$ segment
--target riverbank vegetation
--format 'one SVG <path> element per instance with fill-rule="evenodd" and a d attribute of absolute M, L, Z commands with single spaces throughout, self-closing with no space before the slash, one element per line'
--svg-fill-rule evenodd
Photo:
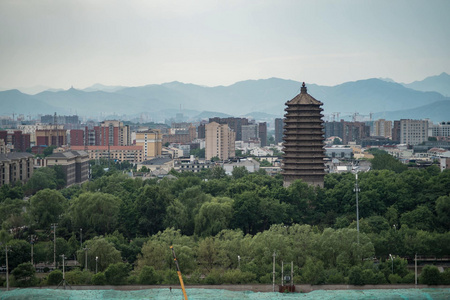
<path fill-rule="evenodd" d="M 294 267 L 294 283 L 344 283 L 357 284 L 414 283 L 414 276 L 406 266 L 416 255 L 441 258 L 450 255 L 450 170 L 441 171 L 435 166 L 423 169 L 398 168 L 394 161 L 384 161 L 382 157 L 375 160 L 377 169 L 358 175 L 360 228 L 359 235 L 356 229 L 355 175 L 350 173 L 326 175 L 324 188 L 312 187 L 299 181 L 284 189 L 281 176 L 270 177 L 262 171 L 250 174 L 243 168 L 235 168 L 231 176 L 227 176 L 221 166 L 196 174 L 171 172 L 177 179 L 132 179 L 119 170 L 108 171 L 95 167 L 96 178 L 82 185 L 59 189 L 62 179 L 56 170 L 39 170 L 26 186 L 4 186 L 0 188 L 0 221 L 2 225 L 1 242 L 9 246 L 9 269 L 13 271 L 13 284 L 20 286 L 43 284 L 54 284 L 63 278 L 59 270 L 54 271 L 39 283 L 29 265 L 32 242 L 34 265 L 42 263 L 53 265 L 55 237 L 57 265 L 61 266 L 63 253 L 69 260 L 77 259 L 77 266 L 66 273 L 66 280 L 72 284 L 174 284 L 178 281 L 169 246 L 174 245 L 186 283 L 271 283 L 273 257 L 275 253 L 277 279 L 281 277 L 281 263 L 285 264 L 284 274 L 290 274 L 291 261 Z M 423 283 L 450 284 L 450 271 L 437 274 L 431 265 L 423 270 L 421 279 Z M 5 262 L 5 251 L 0 251 L 0 261 Z M 57 222 L 56 232 L 51 231 Z"/>

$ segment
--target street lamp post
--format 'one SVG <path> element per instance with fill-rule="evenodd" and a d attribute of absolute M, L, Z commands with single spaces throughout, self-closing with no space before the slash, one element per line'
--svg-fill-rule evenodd
<path fill-rule="evenodd" d="M 80 246 L 82 249 L 82 228 L 80 228 Z"/>
<path fill-rule="evenodd" d="M 238 267 L 240 270 L 240 262 L 241 258 L 239 254 L 238 256 Z"/>
<path fill-rule="evenodd" d="M 391 260 L 391 265 L 392 273 L 393 275 L 393 257 L 390 253 L 389 255 Z"/>
<path fill-rule="evenodd" d="M 63 284 L 65 290 L 66 288 L 65 273 L 65 260 L 66 258 L 64 254 L 62 255 L 60 256 L 62 256 L 63 264 Z"/>
<path fill-rule="evenodd" d="M 84 248 L 85 254 L 85 271 L 89 270 L 88 269 L 87 262 L 87 251 L 90 249 L 86 247 Z"/>
<path fill-rule="evenodd" d="M 95 259 L 96 263 L 95 274 L 97 274 L 98 268 L 98 257 L 97 255 Z"/>
<path fill-rule="evenodd" d="M 275 292 L 275 260 L 276 254 L 274 250 L 273 257 L 273 292 Z"/>
<path fill-rule="evenodd" d="M 357 242 L 359 245 L 359 209 L 358 196 L 358 192 L 360 191 L 358 183 L 358 173 L 356 173 L 356 179 L 354 191 L 356 194 L 356 210 L 357 228 Z"/>
<path fill-rule="evenodd" d="M 6 262 L 6 286 L 8 292 L 9 290 L 9 269 L 8 252 L 8 245 L 5 244 L 5 248 Z"/>
<path fill-rule="evenodd" d="M 37 235 L 30 235 L 31 251 L 31 264 L 34 265 L 34 244 L 36 236 Z"/>
<path fill-rule="evenodd" d="M 56 228 L 57 224 L 55 223 L 53 223 L 51 224 L 53 228 L 54 238 L 54 268 L 56 271 Z"/>

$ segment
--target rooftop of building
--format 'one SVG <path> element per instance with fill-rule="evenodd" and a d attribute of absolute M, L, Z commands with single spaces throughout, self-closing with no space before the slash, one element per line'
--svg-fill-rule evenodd
<path fill-rule="evenodd" d="M 27 152 L 10 152 L 10 153 L 3 154 L 5 153 L 0 154 L 0 161 L 10 161 L 16 159 L 20 159 L 25 158 L 34 157 L 33 155 Z"/>
<path fill-rule="evenodd" d="M 109 147 L 109 150 L 115 151 L 120 150 L 142 150 L 142 146 L 75 146 L 71 146 L 71 149 L 76 151 L 85 150 L 100 150 L 107 151 Z"/>
<path fill-rule="evenodd" d="M 145 165 L 162 165 L 168 162 L 172 161 L 172 159 L 167 157 L 158 157 L 150 160 L 145 161 L 140 164 Z"/>

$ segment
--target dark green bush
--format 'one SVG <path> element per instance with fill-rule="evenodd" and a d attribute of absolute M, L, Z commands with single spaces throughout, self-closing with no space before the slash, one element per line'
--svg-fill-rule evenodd
<path fill-rule="evenodd" d="M 97 285 L 106 285 L 106 277 L 104 272 L 100 272 L 92 276 L 92 284 Z"/>
<path fill-rule="evenodd" d="M 57 285 L 62 281 L 63 277 L 63 275 L 61 271 L 59 270 L 55 270 L 50 273 L 49 274 L 47 280 L 47 284 L 50 285 Z"/>
<path fill-rule="evenodd" d="M 433 285 L 437 285 L 441 283 L 441 275 L 437 267 L 432 265 L 428 265 L 423 268 L 419 278 L 420 283 L 422 284 Z"/>
<path fill-rule="evenodd" d="M 144 266 L 139 274 L 138 279 L 137 279 L 139 284 L 150 285 L 156 284 L 159 283 L 159 277 L 156 272 L 154 268 L 150 266 Z"/>

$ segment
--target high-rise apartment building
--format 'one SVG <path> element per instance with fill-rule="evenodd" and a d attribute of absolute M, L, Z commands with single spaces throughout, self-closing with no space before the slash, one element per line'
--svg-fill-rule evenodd
<path fill-rule="evenodd" d="M 227 124 L 219 124 L 215 122 L 211 122 L 205 126 L 205 156 L 206 160 L 210 160 L 214 157 L 217 157 L 221 160 L 226 160 L 235 156 L 235 141 L 236 133 L 232 130 L 231 130 Z"/>
<path fill-rule="evenodd" d="M 151 130 L 136 132 L 136 146 L 140 146 L 142 147 L 145 159 L 153 158 L 156 157 L 161 156 L 162 152 L 162 135 L 160 130 L 155 129 Z"/>
<path fill-rule="evenodd" d="M 283 134 L 284 128 L 283 130 L 284 124 L 284 122 L 282 118 L 276 118 L 275 121 L 275 143 L 277 144 L 282 142 L 283 140 Z"/>
<path fill-rule="evenodd" d="M 442 138 L 446 138 L 450 137 L 450 122 L 440 122 L 440 123 L 432 125 L 431 128 L 431 135 L 435 137 Z"/>
<path fill-rule="evenodd" d="M 429 124 L 428 120 L 422 120 L 400 119 L 400 144 L 417 145 L 428 140 L 428 124 Z"/>
<path fill-rule="evenodd" d="M 256 124 L 251 124 L 247 125 L 242 125 L 241 128 L 242 131 L 241 136 L 242 141 L 249 142 L 247 141 L 256 140 L 258 137 L 258 125 Z"/>
<path fill-rule="evenodd" d="M 393 125 L 392 132 L 392 141 L 395 142 L 400 143 L 400 139 L 401 131 L 400 121 L 399 120 L 395 120 Z"/>
<path fill-rule="evenodd" d="M 260 141 L 261 147 L 263 147 L 267 146 L 267 123 L 265 122 L 263 122 L 258 124 L 258 136 Z"/>
<path fill-rule="evenodd" d="M 21 131 L 20 130 L 16 130 L 14 131 L 0 131 L 0 140 L 3 140 L 5 145 L 11 145 L 13 148 L 15 152 L 26 152 L 27 149 L 30 148 L 30 134 L 25 134 Z"/>
<path fill-rule="evenodd" d="M 384 119 L 380 119 L 373 122 L 373 134 L 371 135 L 375 136 L 390 137 L 392 136 L 392 121 L 388 121 Z"/>
<path fill-rule="evenodd" d="M 336 136 L 342 139 L 343 144 L 347 144 L 354 141 L 359 142 L 363 139 L 370 136 L 370 127 L 362 122 L 347 122 L 342 120 L 339 122 L 334 121 L 325 123 L 325 138 Z"/>
<path fill-rule="evenodd" d="M 40 129 L 36 130 L 35 134 L 36 138 L 36 145 L 39 146 L 57 146 L 57 147 L 68 144 L 67 143 L 67 137 L 66 130 L 64 130 L 63 125 L 49 125 L 44 129 Z"/>
<path fill-rule="evenodd" d="M 128 125 L 123 126 L 123 122 L 115 120 L 109 120 L 101 122 L 100 126 L 94 128 L 95 131 L 99 131 L 100 143 L 97 142 L 96 145 L 107 146 L 107 145 L 114 146 L 126 146 L 131 144 L 131 136 L 130 129 Z"/>
<path fill-rule="evenodd" d="M 209 123 L 214 122 L 218 123 L 219 124 L 226 124 L 228 125 L 230 129 L 234 131 L 236 136 L 235 139 L 236 141 L 242 140 L 242 125 L 248 125 L 249 123 L 248 119 L 246 118 L 232 118 L 234 117 L 224 118 L 215 117 L 209 119 Z"/>

